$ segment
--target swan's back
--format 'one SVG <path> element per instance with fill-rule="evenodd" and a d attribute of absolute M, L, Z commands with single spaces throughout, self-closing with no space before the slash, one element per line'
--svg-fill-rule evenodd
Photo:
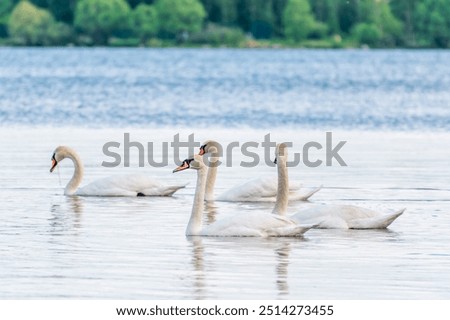
<path fill-rule="evenodd" d="M 273 236 L 300 236 L 310 228 L 301 226 L 292 220 L 282 216 L 258 212 L 250 212 L 248 213 L 236 215 L 222 219 L 202 229 L 202 235 L 207 236 L 226 236 L 243 237 L 260 236 L 264 237 Z"/>
<path fill-rule="evenodd" d="M 145 175 L 133 174 L 126 175 L 120 175 L 103 178 L 95 181 L 77 190 L 77 194 L 87 196 L 91 195 L 94 196 L 135 196 L 139 195 L 152 196 L 171 195 L 177 190 L 184 187 L 183 185 L 179 186 L 167 186 L 162 184 L 153 178 Z"/>
<path fill-rule="evenodd" d="M 385 228 L 391 224 L 395 219 L 403 213 L 405 209 L 393 213 L 383 214 L 370 209 L 349 205 L 322 205 L 303 210 L 293 215 L 291 218 L 299 223 L 318 224 L 320 228 L 341 228 L 358 229 L 381 228 Z"/>
<path fill-rule="evenodd" d="M 276 198 L 278 182 L 276 177 L 266 177 L 256 178 L 248 181 L 240 185 L 235 186 L 218 196 L 216 200 L 223 201 L 233 201 L 262 202 L 260 201 L 274 202 Z M 301 184 L 292 184 L 290 187 L 290 192 L 295 192 L 301 188 Z"/>

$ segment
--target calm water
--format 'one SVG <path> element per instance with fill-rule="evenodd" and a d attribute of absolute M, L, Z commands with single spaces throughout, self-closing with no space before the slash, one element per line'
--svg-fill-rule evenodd
<path fill-rule="evenodd" d="M 448 51 L 345 51 L 257 50 L 31 49 L 4 49 L 0 50 L 0 162 L 1 166 L 0 249 L 0 298 L 163 299 L 314 299 L 334 298 L 375 299 L 450 299 L 450 167 L 450 68 Z M 186 238 L 184 232 L 191 211 L 196 175 L 192 171 L 173 174 L 172 156 L 167 168 L 137 167 L 137 154 L 134 149 L 131 168 L 103 168 L 100 163 L 111 160 L 102 153 L 102 145 L 109 140 L 123 143 L 123 132 L 130 132 L 132 141 L 155 142 L 154 159 L 161 159 L 161 143 L 179 133 L 183 141 L 193 132 L 197 141 L 212 139 L 225 143 L 232 141 L 260 141 L 270 132 L 274 141 L 293 141 L 291 156 L 310 140 L 325 144 L 325 130 L 333 131 L 333 141 L 347 140 L 341 154 L 348 166 L 308 168 L 303 165 L 289 169 L 290 178 L 311 187 L 323 184 L 325 188 L 306 203 L 290 203 L 290 212 L 320 204 L 354 204 L 386 212 L 406 207 L 407 211 L 386 230 L 313 230 L 306 233 L 304 239 Z M 86 166 L 84 184 L 104 176 L 124 173 L 144 173 L 163 181 L 191 184 L 172 198 L 84 198 L 63 196 L 63 188 L 74 170 L 69 160 L 62 162 L 59 171 L 49 174 L 50 158 L 55 147 L 62 144 L 70 145 L 78 151 Z M 233 167 L 220 167 L 216 194 L 236 184 L 257 176 L 275 174 L 275 170 L 262 164 L 254 168 L 242 168 L 237 165 L 244 157 L 236 150 L 233 154 Z M 205 209 L 205 225 L 228 215 L 257 210 L 270 212 L 272 204 L 215 202 Z M 322 149 L 312 155 L 324 160 Z"/>
<path fill-rule="evenodd" d="M 291 203 L 291 212 L 321 203 L 339 204 L 349 203 L 386 211 L 406 207 L 407 211 L 387 230 L 312 230 L 302 239 L 267 239 L 235 238 L 189 239 L 184 236 L 192 202 L 196 175 L 192 171 L 172 174 L 173 165 L 166 168 L 103 168 L 100 161 L 109 160 L 101 152 L 102 143 L 122 136 L 118 130 L 68 129 L 10 129 L 1 129 L 2 197 L 0 236 L 0 296 L 4 298 L 115 298 L 144 299 L 177 298 L 181 299 L 336 298 L 450 298 L 450 244 L 449 149 L 450 138 L 449 134 L 335 132 L 336 139 L 349 140 L 342 155 L 349 167 L 290 168 L 291 180 L 302 180 L 306 186 L 325 185 L 325 189 L 316 195 L 310 203 Z M 72 146 L 78 150 L 86 165 L 85 183 L 104 176 L 126 172 L 141 172 L 169 182 L 189 182 L 190 186 L 172 198 L 80 198 L 63 196 L 63 187 L 72 174 L 72 164 L 66 161 L 61 163 L 59 184 L 58 172 L 48 173 L 53 147 L 63 143 Z M 245 179 L 260 175 L 274 174 L 274 169 L 261 165 L 255 168 L 225 167 L 219 174 L 217 193 Z M 224 216 L 254 210 L 271 211 L 271 204 L 216 203 L 208 207 L 204 219 L 206 224 Z M 273 138 L 280 141 L 296 136 L 294 147 L 310 140 L 323 141 L 323 132 L 286 130 L 274 134 Z M 175 133 L 172 128 L 156 131 L 133 129 L 134 140 L 145 142 L 149 137 L 158 144 Z M 221 138 L 226 143 L 235 132 L 223 130 L 197 130 L 198 139 Z M 243 137 L 259 141 L 265 130 L 241 130 Z M 155 150 L 155 157 L 160 158 L 160 150 Z M 236 153 L 236 162 L 242 158 Z"/>

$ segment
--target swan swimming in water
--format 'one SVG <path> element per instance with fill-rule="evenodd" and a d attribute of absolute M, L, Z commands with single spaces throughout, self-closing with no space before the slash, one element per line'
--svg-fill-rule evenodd
<path fill-rule="evenodd" d="M 392 213 L 380 213 L 370 209 L 349 205 L 316 205 L 316 206 L 300 211 L 293 215 L 289 216 L 289 218 L 303 224 L 315 224 L 317 228 L 363 229 L 379 229 L 386 228 L 407 209 L 402 209 Z M 277 146 L 276 160 L 278 171 L 278 193 L 277 204 L 274 209 L 274 213 L 283 216 L 285 216 L 287 210 L 288 200 L 287 194 L 289 193 L 288 173 L 286 164 L 287 158 L 287 147 L 284 143 Z"/>
<path fill-rule="evenodd" d="M 66 146 L 58 146 L 55 150 L 52 156 L 52 165 L 50 171 L 51 173 L 59 163 L 66 158 L 71 159 L 74 165 L 74 173 L 71 179 L 65 188 L 64 195 L 94 196 L 172 196 L 178 190 L 185 187 L 185 185 L 164 185 L 156 181 L 150 177 L 135 174 L 125 175 L 121 175 L 99 179 L 81 188 L 78 188 L 83 178 L 84 167 L 77 153 L 72 149 Z"/>
<path fill-rule="evenodd" d="M 301 236 L 313 226 L 303 226 L 296 222 L 286 217 L 267 213 L 257 212 L 244 213 L 225 218 L 217 221 L 205 227 L 202 226 L 202 218 L 204 207 L 205 190 L 207 179 L 207 174 L 208 168 L 203 162 L 203 157 L 196 154 L 193 158 L 187 159 L 177 168 L 172 172 L 177 172 L 189 169 L 193 169 L 197 171 L 197 181 L 193 205 L 190 219 L 186 231 L 186 236 L 209 236 L 232 237 L 283 237 L 288 236 L 293 237 L 297 237 Z"/>
<path fill-rule="evenodd" d="M 294 220 L 303 223 L 313 223 L 319 225 L 315 228 L 334 229 L 382 229 L 386 228 L 400 216 L 406 209 L 406 208 L 390 213 L 382 213 L 369 209 L 351 205 L 322 205 L 300 211 L 289 217 Z"/>
<path fill-rule="evenodd" d="M 214 198 L 214 188 L 217 175 L 217 163 L 221 148 L 220 144 L 212 140 L 207 140 L 200 148 L 199 155 L 210 154 L 210 165 L 208 171 L 208 176 L 206 188 L 205 200 L 210 201 L 216 200 L 217 201 L 242 202 L 275 202 L 277 194 L 277 179 L 274 177 L 266 177 L 253 179 L 240 185 L 235 186 L 221 194 L 216 198 Z M 288 186 L 289 190 L 289 200 L 294 201 L 303 201 L 307 200 L 321 189 L 321 186 L 305 193 L 300 193 L 301 184 L 293 184 Z"/>

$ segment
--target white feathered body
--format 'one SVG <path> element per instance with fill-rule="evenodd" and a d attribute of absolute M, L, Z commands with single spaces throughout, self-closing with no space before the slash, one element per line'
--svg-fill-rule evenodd
<path fill-rule="evenodd" d="M 242 184 L 234 187 L 219 195 L 216 199 L 218 201 L 241 202 L 275 202 L 277 194 L 277 185 L 278 187 L 277 176 L 273 177 L 268 177 L 256 178 Z M 293 185 L 292 182 L 289 186 L 289 200 L 293 201 L 300 200 L 306 200 L 321 189 L 321 187 L 315 189 L 307 192 L 301 193 L 300 192 L 302 185 L 298 183 Z"/>
<path fill-rule="evenodd" d="M 148 176 L 135 174 L 128 174 L 124 175 L 120 175 L 108 177 L 97 180 L 82 187 L 76 191 L 76 195 L 85 196 L 135 196 L 139 195 L 146 196 L 170 196 L 178 190 L 185 187 L 185 185 L 166 185 L 162 184 L 153 178 Z"/>
<path fill-rule="evenodd" d="M 259 212 L 252 212 L 243 214 L 231 216 L 220 220 L 210 225 L 203 228 L 200 235 L 204 236 L 243 237 L 284 237 L 288 236 L 295 237 L 300 237 L 313 226 L 302 226 L 290 219 L 282 216 Z"/>
<path fill-rule="evenodd" d="M 380 213 L 370 209 L 349 205 L 322 205 L 303 210 L 291 216 L 290 218 L 298 223 L 307 224 L 316 224 L 318 228 L 322 228 L 355 229 L 379 229 L 386 228 L 406 210 L 404 209 L 391 213 L 386 214 Z"/>

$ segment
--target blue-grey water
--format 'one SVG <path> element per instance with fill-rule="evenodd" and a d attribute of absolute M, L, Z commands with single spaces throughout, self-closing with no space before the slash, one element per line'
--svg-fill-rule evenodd
<path fill-rule="evenodd" d="M 448 51 L 375 51 L 108 49 L 20 49 L 0 48 L 0 55 L 0 188 L 2 203 L 0 207 L 0 298 L 110 299 L 450 299 L 450 170 L 449 166 L 450 72 Z M 346 140 L 341 155 L 348 165 L 311 168 L 300 165 L 289 168 L 290 179 L 311 187 L 323 184 L 324 188 L 307 203 L 291 203 L 289 213 L 320 204 L 353 204 L 386 212 L 406 207 L 406 212 L 386 230 L 310 230 L 303 239 L 215 238 L 192 239 L 184 236 L 194 194 L 195 172 L 170 173 L 174 167 L 171 148 L 168 167 L 138 167 L 137 150 L 132 150 L 131 167 L 106 168 L 101 166 L 102 161 L 110 161 L 101 150 L 107 141 L 120 141 L 119 153 L 123 156 L 123 133 L 129 132 L 133 141 L 154 142 L 155 150 L 144 150 L 156 159 L 162 159 L 161 145 L 179 133 L 183 141 L 193 132 L 197 141 L 215 139 L 223 143 L 253 141 L 262 142 L 265 134 L 270 133 L 274 141 L 292 141 L 291 156 L 310 140 L 325 144 L 325 130 L 333 131 L 333 141 Z M 172 198 L 127 198 L 65 197 L 62 190 L 72 174 L 73 167 L 69 160 L 61 161 L 59 170 L 49 174 L 51 156 L 55 147 L 62 144 L 71 146 L 78 151 L 85 164 L 84 184 L 102 177 L 123 173 L 143 173 L 168 183 L 190 183 Z M 220 167 L 216 194 L 253 177 L 275 174 L 275 170 L 262 162 L 252 169 L 237 165 L 246 158 L 235 148 L 232 167 Z M 228 215 L 258 210 L 270 212 L 272 204 L 216 202 L 207 206 L 204 218 L 205 225 Z M 312 153 L 313 158 L 326 159 L 323 148 Z"/>
<path fill-rule="evenodd" d="M 190 126 L 194 123 L 216 123 L 222 126 L 236 126 L 269 127 L 284 125 L 314 128 L 345 128 L 450 129 L 450 52 L 446 50 L 417 51 L 391 50 L 362 51 L 310 50 L 148 49 L 18 49 L 0 48 L 0 122 L 7 124 L 18 124 L 121 126 L 177 125 Z"/>

